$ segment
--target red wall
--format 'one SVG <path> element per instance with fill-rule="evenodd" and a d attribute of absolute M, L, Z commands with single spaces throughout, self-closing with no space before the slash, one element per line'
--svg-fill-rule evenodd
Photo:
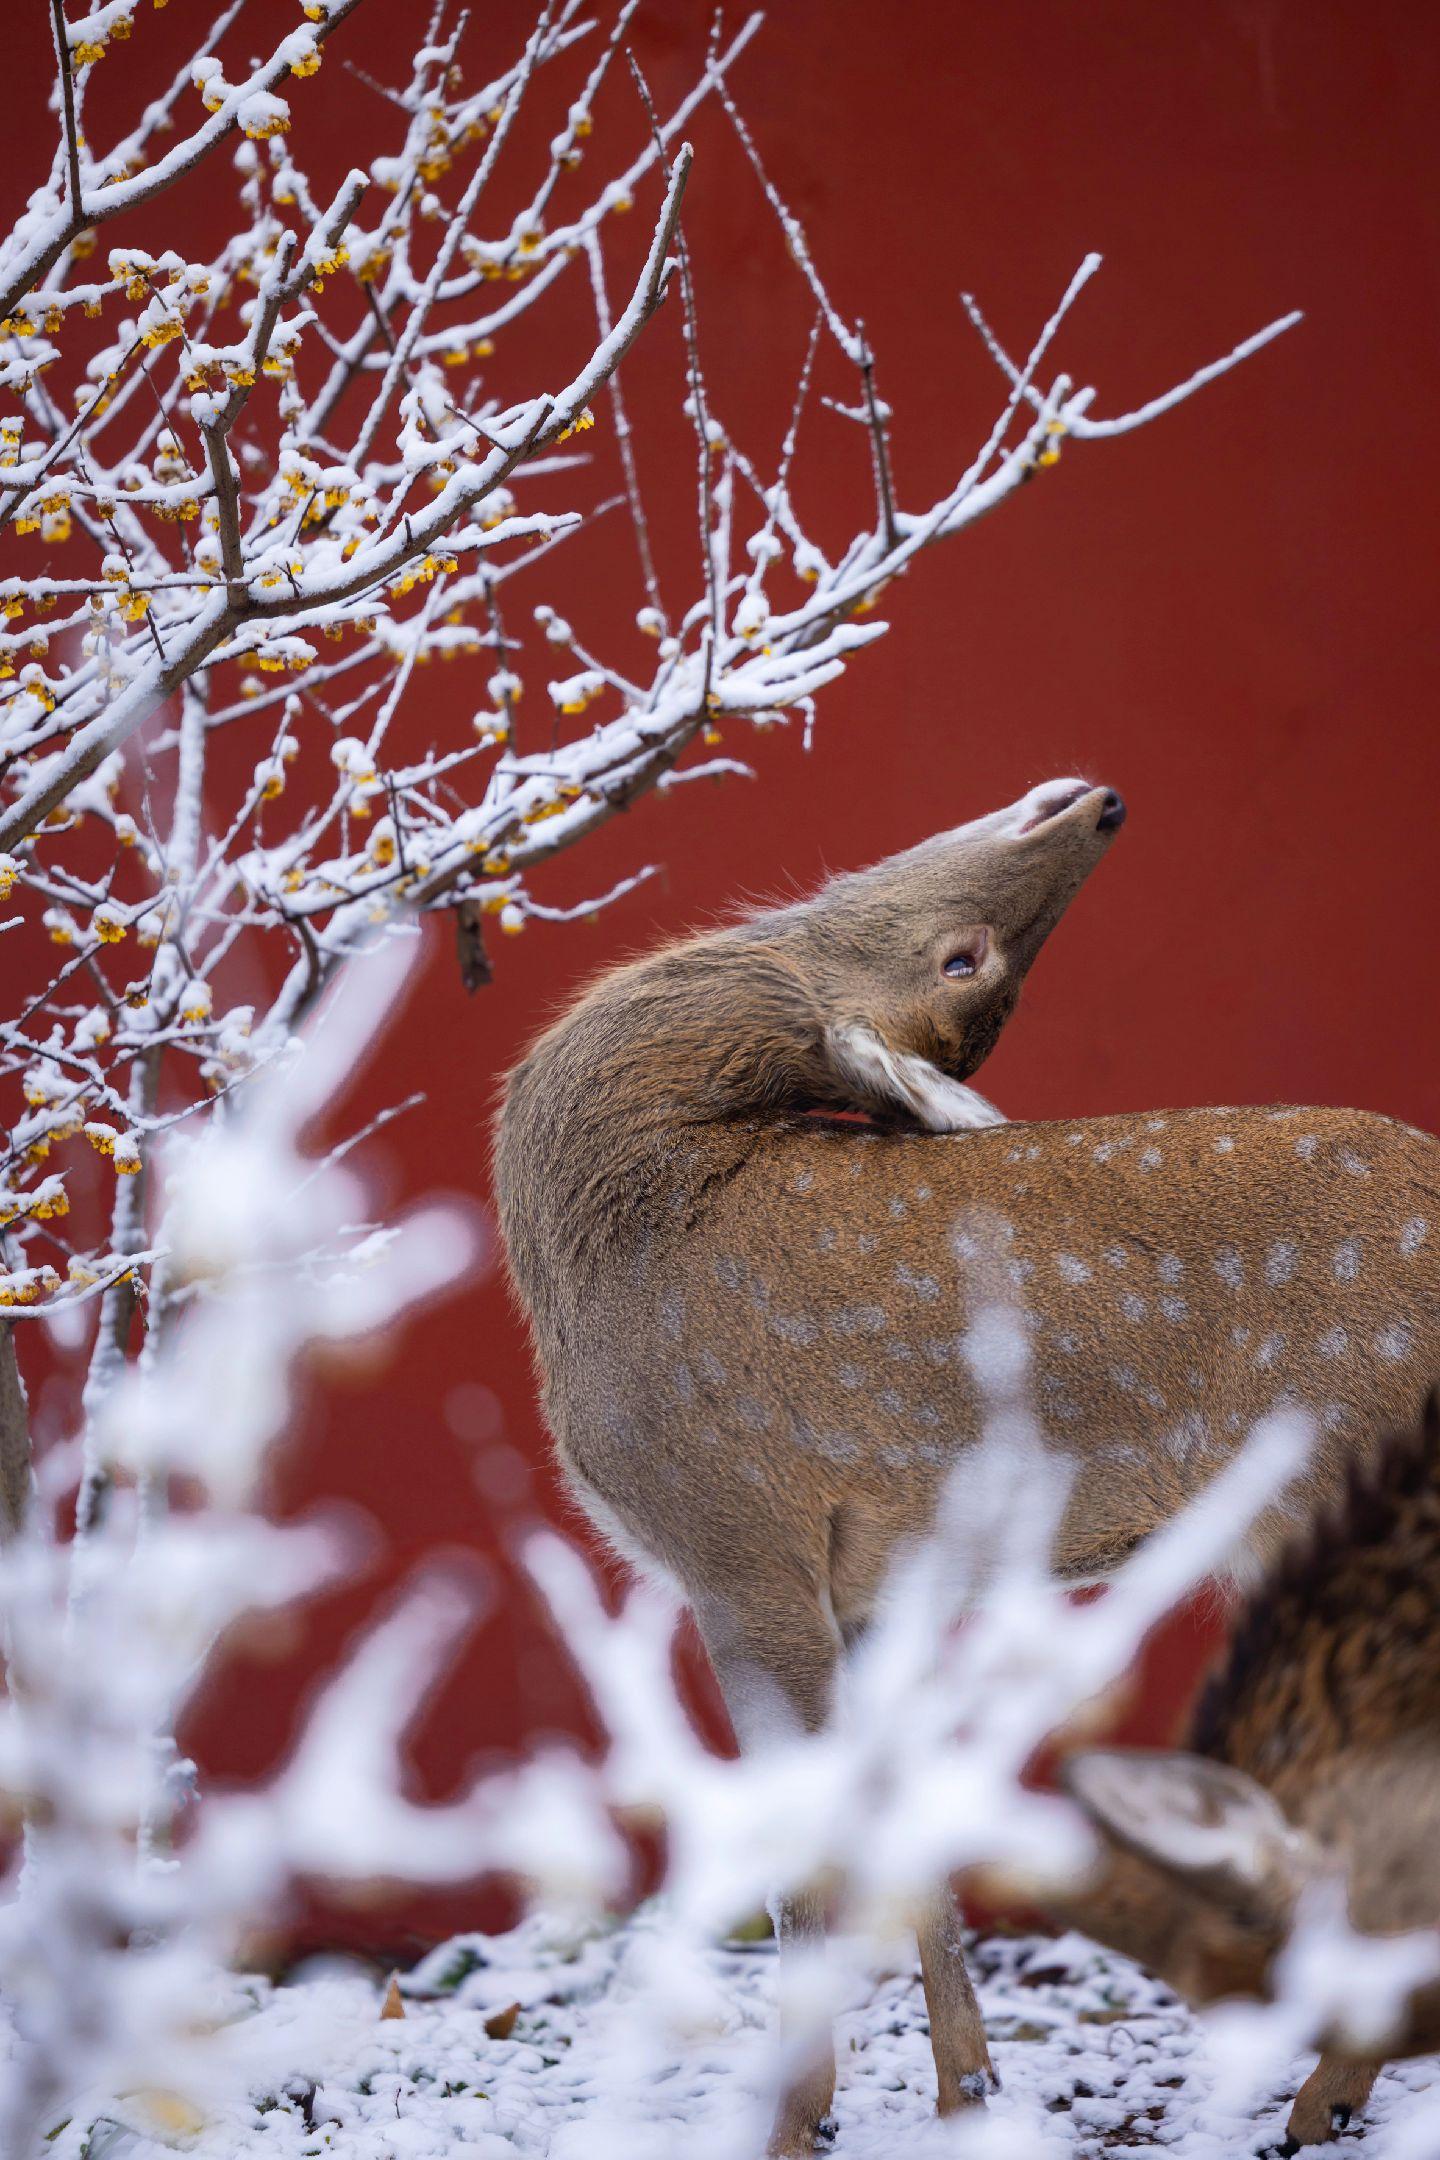
<path fill-rule="evenodd" d="M 653 858 L 665 874 L 593 926 L 533 927 L 497 952 L 497 983 L 467 1003 L 444 935 L 363 1092 L 367 1106 L 423 1086 L 429 1103 L 387 1135 L 390 1192 L 486 1192 L 485 1129 L 497 1076 L 558 999 L 608 959 L 732 899 L 863 861 L 1011 798 L 1037 777 L 1080 769 L 1121 788 L 1133 811 L 1123 842 L 1045 955 L 984 1084 L 1013 1117 L 1223 1100 L 1349 1101 L 1436 1125 L 1440 1019 L 1432 959 L 1439 766 L 1433 419 L 1440 306 L 1440 18 L 1424 0 L 1086 0 L 783 1 L 734 78 L 742 105 L 845 308 L 865 314 L 891 405 L 902 497 L 916 506 L 943 490 L 989 427 L 998 384 L 957 303 L 963 285 L 1016 345 L 1035 332 L 1085 249 L 1108 257 L 1062 341 L 1061 356 L 1110 412 L 1144 399 L 1292 305 L 1307 311 L 1298 331 L 1155 427 L 1108 445 L 1072 448 L 1042 482 L 884 596 L 891 635 L 823 698 L 814 751 L 773 733 L 749 746 L 761 778 L 645 805 L 541 880 L 540 898 L 574 898 Z M 308 1672 L 418 1558 L 439 1545 L 487 1557 L 492 1609 L 427 1721 L 417 1775 L 439 1793 L 481 1755 L 584 1721 L 574 1682 L 502 1557 L 515 1528 L 555 1502 L 520 1330 L 494 1275 L 410 1327 L 397 1356 L 318 1382 L 274 1480 L 282 1509 L 343 1493 L 381 1526 L 363 1579 L 308 1611 L 271 1663 L 241 1660 L 189 1738 L 215 1774 L 256 1770 L 283 1749 Z M 723 123 L 705 115 L 687 216 L 717 407 L 744 445 L 769 459 L 782 429 L 809 313 Z M 832 540 L 866 512 L 868 471 L 842 422 L 817 419 L 802 454 L 802 506 Z M 693 470 L 668 419 L 644 472 L 674 593 L 691 590 Z M 596 635 L 638 601 L 620 530 L 573 557 L 559 601 Z M 647 0 L 637 47 L 662 99 L 679 91 L 700 50 L 707 8 Z M 317 125 L 352 157 L 373 96 L 327 59 Z M 473 1918 L 473 1898 L 426 1899 L 351 1926 L 395 1944 Z M 1142 1725 L 1162 1730 L 1194 1661 L 1195 1632 L 1181 1627 L 1156 1659 Z M 370 0 L 348 36 L 375 69 L 421 19 L 399 0 Z M 626 374 L 632 406 L 674 396 L 673 312 Z M 482 15 L 486 37 L 529 18 L 520 0 L 496 0 Z M 18 31 L 39 77 L 49 45 L 40 9 Z M 433 691 L 477 702 L 475 681 L 445 673 Z M 279 0 L 259 0 L 258 22 L 290 20 Z"/>

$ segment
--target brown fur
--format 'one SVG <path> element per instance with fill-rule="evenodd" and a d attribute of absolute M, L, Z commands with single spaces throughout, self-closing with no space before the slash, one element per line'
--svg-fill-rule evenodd
<path fill-rule="evenodd" d="M 1312 1405 L 1321 1434 L 1303 1505 L 1310 1508 L 1376 1430 L 1413 1416 L 1440 1358 L 1440 1151 L 1428 1137 L 1375 1116 L 1325 1110 L 1204 1110 L 948 1132 L 920 1130 L 911 1111 L 943 1119 L 1005 1024 L 1034 955 L 1112 839 L 1103 791 L 1057 782 L 1014 807 L 827 886 L 816 896 L 617 968 L 574 1003 L 511 1075 L 497 1133 L 497 1192 L 513 1280 L 532 1322 L 547 1415 L 572 1488 L 622 1550 L 674 1578 L 692 1603 L 744 1745 L 778 1712 L 811 1729 L 826 1718 L 838 1652 L 866 1626 L 897 1543 L 927 1531 L 948 1469 L 979 1432 L 984 1407 L 960 1340 L 976 1310 L 1000 1294 L 1029 1314 L 1036 1406 L 1049 1440 L 1077 1469 L 1057 1562 L 1075 1580 L 1102 1576 L 1206 1482 L 1258 1416 L 1285 1399 Z M 972 2000 L 935 2024 L 942 2094 L 974 2098 L 990 2071 Z M 777 2126 L 777 2151 L 809 2144 L 823 2070 Z M 858 1106 L 887 1121 L 874 1130 L 806 1113 Z M 1254 1535 L 1256 1553 L 1274 1551 L 1286 1529 L 1278 1511 Z M 973 978 L 950 981 L 942 965 L 957 949 L 978 958 Z M 944 1955 L 938 1920 L 921 1942 L 937 1971 Z M 1327 1330 L 1344 1325 L 1344 1347 L 1322 1356 Z M 859 1030 L 869 1062 L 845 1049 Z"/>

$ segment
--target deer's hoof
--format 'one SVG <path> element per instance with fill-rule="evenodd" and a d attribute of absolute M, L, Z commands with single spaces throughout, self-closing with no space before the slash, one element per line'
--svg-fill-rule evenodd
<path fill-rule="evenodd" d="M 1286 2133 L 1279 2142 L 1264 2149 L 1277 2160 L 1292 2160 L 1303 2151 L 1328 2143 L 1348 2128 L 1352 2118 L 1352 2108 L 1342 2103 L 1330 2107 L 1328 2117 L 1303 2115 L 1298 2125 L 1293 2111 Z"/>
<path fill-rule="evenodd" d="M 987 2064 L 948 2082 L 940 2091 L 936 2111 L 943 2117 L 984 2105 L 989 2096 L 1001 2090 L 1001 2081 L 992 2066 Z"/>
<path fill-rule="evenodd" d="M 767 2160 L 807 2160 L 816 2153 L 829 2153 L 838 2134 L 838 2123 L 835 2117 L 827 2112 L 816 2117 L 808 2112 L 794 2113 L 785 2111 L 776 2122 L 766 2149 Z"/>
<path fill-rule="evenodd" d="M 1322 2096 L 1307 2097 L 1303 2091 L 1297 2097 L 1289 2118 L 1285 2141 L 1275 2150 L 1288 2158 L 1304 2149 L 1328 2143 L 1349 2126 L 1354 2111 L 1350 2103 L 1330 2102 Z"/>

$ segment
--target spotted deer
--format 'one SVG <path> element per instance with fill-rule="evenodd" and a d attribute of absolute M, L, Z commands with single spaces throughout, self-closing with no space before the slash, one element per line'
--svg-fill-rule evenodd
<path fill-rule="evenodd" d="M 1432 1394 L 1422 1424 L 1350 1471 L 1348 1493 L 1293 1544 L 1251 1598 L 1192 1720 L 1185 1753 L 1087 1749 L 1068 1757 L 1061 1778 L 1100 1834 L 1101 1859 L 1093 1881 L 1051 1904 L 1053 1916 L 1142 1961 L 1197 2005 L 1231 1996 L 1270 1997 L 1277 1963 L 1305 1893 L 1324 1883 L 1341 1892 L 1355 1931 L 1378 1936 L 1440 1927 L 1440 1394 Z M 1326 2037 L 1320 2063 L 1296 2096 L 1287 2129 L 1291 2148 L 1327 2141 L 1364 2105 L 1381 2064 L 1375 2053 L 1343 2030 Z M 1409 2056 L 1440 2050 L 1440 1939 L 1433 1972 L 1408 1994 L 1384 2052 Z"/>
<path fill-rule="evenodd" d="M 978 1437 L 984 1409 L 962 1348 L 969 1317 L 996 1277 L 1026 1313 L 1043 1430 L 1074 1467 L 1055 1563 L 1075 1583 L 1099 1581 L 1207 1481 L 1258 1418 L 1284 1400 L 1311 1407 L 1318 1437 L 1299 1506 L 1313 1507 L 1373 1433 L 1413 1417 L 1440 1362 L 1440 1148 L 1427 1136 L 1378 1116 L 1325 1109 L 1193 1109 L 1011 1126 L 970 1088 L 1042 944 L 1125 821 L 1114 791 L 1067 778 L 823 889 L 617 967 L 581 995 L 510 1074 L 496 1133 L 496 1189 L 512 1280 L 531 1321 L 547 1416 L 571 1490 L 620 1552 L 675 1582 L 691 1604 L 743 1748 L 825 1721 L 840 1658 L 866 1627 L 897 1548 L 927 1532 L 946 1473 Z M 994 2078 L 949 1896 L 939 1893 L 917 1926 L 942 2112 L 980 2101 Z M 811 2150 L 834 2091 L 828 2048 L 798 2073 L 782 2099 L 771 2150 Z M 781 1907 L 781 1954 L 823 1930 L 821 1899 L 801 1891 Z M 1249 1533 L 1252 1562 L 1275 1552 L 1288 1522 L 1277 1505 Z"/>

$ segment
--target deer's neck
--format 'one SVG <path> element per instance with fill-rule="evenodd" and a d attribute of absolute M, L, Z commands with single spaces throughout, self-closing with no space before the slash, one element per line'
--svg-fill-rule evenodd
<path fill-rule="evenodd" d="M 755 1145 L 761 1124 L 814 1099 L 820 1029 L 800 976 L 781 946 L 724 933 L 611 975 L 547 1033 L 511 1076 L 496 1138 L 497 1197 L 513 1274 L 542 1331 L 575 1317 L 601 1282 L 637 1254 L 692 1231 L 714 1184 L 735 1174 Z"/>

